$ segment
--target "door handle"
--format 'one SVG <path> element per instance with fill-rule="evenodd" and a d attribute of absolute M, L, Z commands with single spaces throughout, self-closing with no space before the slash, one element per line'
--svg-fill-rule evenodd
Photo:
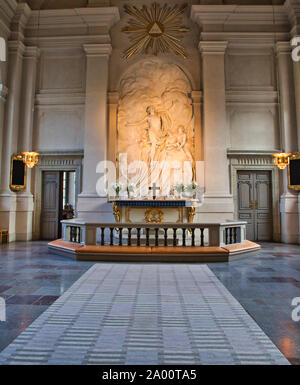
<path fill-rule="evenodd" d="M 255 209 L 258 209 L 258 200 L 256 200 L 255 203 Z"/>
<path fill-rule="evenodd" d="M 253 210 L 254 206 L 252 199 L 250 202 L 250 209 Z"/>

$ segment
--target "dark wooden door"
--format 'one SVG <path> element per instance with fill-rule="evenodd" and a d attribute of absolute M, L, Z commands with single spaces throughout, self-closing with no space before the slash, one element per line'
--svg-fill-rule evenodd
<path fill-rule="evenodd" d="M 272 228 L 273 228 L 272 217 L 272 200 L 271 173 L 268 171 L 238 171 L 238 218 L 247 221 L 247 239 L 255 241 L 268 241 L 272 240 L 273 233 Z"/>
<path fill-rule="evenodd" d="M 59 171 L 43 171 L 42 194 L 42 199 L 41 222 L 41 239 L 52 240 L 58 238 L 59 234 L 59 224 L 60 202 L 60 179 L 61 179 Z"/>

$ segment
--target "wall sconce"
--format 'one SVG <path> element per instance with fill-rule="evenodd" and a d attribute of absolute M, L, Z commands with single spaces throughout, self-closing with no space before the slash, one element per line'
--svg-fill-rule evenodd
<path fill-rule="evenodd" d="M 289 162 L 289 157 L 293 154 L 289 153 L 275 153 L 271 155 L 274 157 L 274 165 L 278 167 L 281 170 L 285 169 L 288 166 Z"/>
<path fill-rule="evenodd" d="M 26 165 L 29 168 L 33 168 L 38 162 L 38 157 L 40 154 L 36 152 L 22 152 L 23 160 L 23 161 Z"/>

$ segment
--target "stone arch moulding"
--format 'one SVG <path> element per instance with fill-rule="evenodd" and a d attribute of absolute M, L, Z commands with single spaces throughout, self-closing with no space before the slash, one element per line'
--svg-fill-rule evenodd
<path fill-rule="evenodd" d="M 172 56 L 172 59 L 163 57 L 151 56 L 149 55 L 148 57 L 144 56 L 136 58 L 134 59 L 136 60 L 131 62 L 125 69 L 125 70 L 120 73 L 117 83 L 117 87 L 119 91 L 120 89 L 121 83 L 123 79 L 127 77 L 130 73 L 134 72 L 136 68 L 139 68 L 144 62 L 149 61 L 158 62 L 156 63 L 164 64 L 168 65 L 168 64 L 177 66 L 179 70 L 183 72 L 190 84 L 191 88 L 191 90 L 197 90 L 196 82 L 195 82 L 194 78 L 190 72 L 186 67 L 182 66 L 182 63 L 177 62 L 176 57 Z"/>
<path fill-rule="evenodd" d="M 169 62 L 160 58 L 148 57 L 134 63 L 122 73 L 118 82 L 118 88 L 117 92 L 108 92 L 109 125 L 108 146 L 109 159 L 115 162 L 118 158 L 118 152 L 125 152 L 121 150 L 123 141 L 122 134 L 126 131 L 126 138 L 129 130 L 124 130 L 124 124 L 132 120 L 139 121 L 143 119 L 148 104 L 156 106 L 160 109 L 169 111 L 170 116 L 175 128 L 180 125 L 181 116 L 188 116 L 190 108 L 190 120 L 186 119 L 187 134 L 193 142 L 192 146 L 194 149 L 194 160 L 202 160 L 201 104 L 202 92 L 193 89 L 193 80 L 189 73 L 177 63 Z M 135 141 L 131 140 L 128 144 L 129 145 Z M 140 152 L 138 148 L 134 153 Z M 122 146 L 127 149 L 127 144 Z M 181 113 L 177 111 L 182 109 Z"/>

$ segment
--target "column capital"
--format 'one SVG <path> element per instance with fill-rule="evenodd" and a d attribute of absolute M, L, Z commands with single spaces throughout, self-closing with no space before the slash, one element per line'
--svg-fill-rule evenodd
<path fill-rule="evenodd" d="M 203 55 L 215 55 L 217 54 L 224 55 L 228 45 L 228 41 L 200 41 L 198 47 L 198 48 Z"/>
<path fill-rule="evenodd" d="M 109 57 L 112 51 L 112 47 L 111 44 L 85 44 L 84 43 L 83 48 L 86 54 L 86 56 L 91 57 L 91 56 L 96 57 Z"/>
<path fill-rule="evenodd" d="M 32 46 L 26 46 L 25 48 L 24 57 L 27 58 L 35 58 L 37 59 L 40 55 L 40 49 L 38 47 Z"/>
<path fill-rule="evenodd" d="M 202 91 L 198 91 L 196 90 L 191 92 L 191 97 L 193 101 L 194 105 L 196 103 L 201 103 L 202 101 L 203 96 Z"/>
<path fill-rule="evenodd" d="M 277 42 L 275 47 L 276 49 L 277 55 L 284 54 L 291 54 L 292 46 L 291 48 L 291 43 L 288 41 L 279 41 L 281 42 Z"/>
<path fill-rule="evenodd" d="M 109 92 L 108 95 L 108 100 L 109 104 L 116 104 L 116 106 L 119 102 L 119 93 L 117 92 Z"/>
<path fill-rule="evenodd" d="M 8 41 L 8 51 L 9 55 L 11 53 L 17 54 L 22 56 L 25 51 L 26 48 L 22 41 L 18 40 L 13 40 L 15 41 Z"/>

